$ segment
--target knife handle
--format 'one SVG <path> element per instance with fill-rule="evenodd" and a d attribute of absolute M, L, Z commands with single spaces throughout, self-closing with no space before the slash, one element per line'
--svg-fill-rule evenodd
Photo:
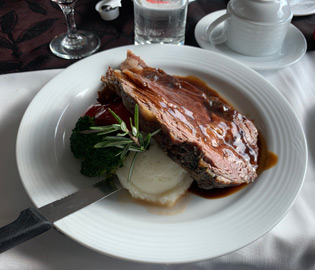
<path fill-rule="evenodd" d="M 48 230 L 52 227 L 52 223 L 45 219 L 38 211 L 33 208 L 30 208 L 23 210 L 15 221 L 1 228 L 0 229 L 0 253 L 1 253 L 28 240 Z"/>

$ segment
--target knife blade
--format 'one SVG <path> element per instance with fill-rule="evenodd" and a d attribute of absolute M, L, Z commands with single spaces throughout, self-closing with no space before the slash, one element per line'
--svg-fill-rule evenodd
<path fill-rule="evenodd" d="M 104 198 L 117 192 L 122 188 L 116 175 L 114 175 L 108 179 L 99 182 L 87 188 L 82 189 L 59 200 L 53 202 L 37 209 L 33 208 L 28 208 L 20 212 L 20 213 L 17 219 L 11 223 L 0 228 L 0 253 L 1 253 L 41 234 L 52 228 L 54 222 Z"/>

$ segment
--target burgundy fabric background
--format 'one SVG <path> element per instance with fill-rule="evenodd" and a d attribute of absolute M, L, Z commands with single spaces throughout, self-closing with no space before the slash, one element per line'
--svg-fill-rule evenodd
<path fill-rule="evenodd" d="M 0 74 L 25 71 L 59 68 L 63 68 L 68 66 L 78 60 L 64 60 L 53 55 L 50 51 L 48 45 L 52 38 L 61 33 L 66 31 L 65 19 L 60 8 L 49 0 L 0 0 Z M 112 21 L 103 21 L 95 10 L 95 5 L 98 0 L 79 0 L 76 6 L 76 21 L 78 29 L 83 29 L 92 31 L 98 35 L 101 39 L 101 44 L 100 51 L 124 45 L 133 44 L 134 35 L 133 10 L 133 4 L 131 0 L 122 0 L 122 6 L 120 9 L 120 16 L 116 19 Z M 186 36 L 185 45 L 198 46 L 194 36 L 194 30 L 197 22 L 206 15 L 214 11 L 226 8 L 228 0 L 197 0 L 189 5 L 187 21 Z M 308 43 L 308 50 L 315 50 L 315 39 L 314 35 L 315 23 L 315 15 L 310 16 L 296 17 L 293 20 L 293 24 L 299 28 L 304 34 Z"/>

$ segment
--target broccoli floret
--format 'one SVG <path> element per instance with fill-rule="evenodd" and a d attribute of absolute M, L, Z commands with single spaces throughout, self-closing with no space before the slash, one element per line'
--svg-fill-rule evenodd
<path fill-rule="evenodd" d="M 119 155 L 117 157 L 117 154 L 122 151 L 121 150 L 115 147 L 110 147 L 112 148 L 100 148 L 94 149 L 93 154 L 91 155 L 87 158 L 82 161 L 81 166 L 81 172 L 82 174 L 87 176 L 94 177 L 114 174 L 117 168 L 122 166 L 123 165 Z"/>
<path fill-rule="evenodd" d="M 79 118 L 72 132 L 70 139 L 70 148 L 74 156 L 79 159 L 84 159 L 92 153 L 89 152 L 93 151 L 93 146 L 97 143 L 99 139 L 97 135 L 95 134 L 84 134 L 80 133 L 80 131 L 89 130 L 90 126 L 95 126 L 95 122 L 94 118 L 88 116 L 84 116 Z"/>
<path fill-rule="evenodd" d="M 86 134 L 79 131 L 89 130 L 90 127 L 95 126 L 95 118 L 88 116 L 84 116 L 79 118 L 74 128 L 70 137 L 70 147 L 71 151 L 75 157 L 82 160 L 81 165 L 81 173 L 86 176 L 93 177 L 105 176 L 113 174 L 116 170 L 118 168 L 122 166 L 122 162 L 120 156 L 116 154 L 118 154 L 121 150 L 115 147 L 101 148 L 94 148 L 94 145 L 101 141 L 101 137 L 94 133 Z"/>

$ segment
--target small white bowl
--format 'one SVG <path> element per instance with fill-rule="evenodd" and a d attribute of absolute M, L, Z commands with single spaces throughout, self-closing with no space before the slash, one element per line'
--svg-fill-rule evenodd
<path fill-rule="evenodd" d="M 100 15 L 103 20 L 110 21 L 116 19 L 119 15 L 119 8 L 118 6 L 113 8 L 109 5 L 110 0 L 104 0 L 99 2 L 98 2 L 95 7 L 96 11 L 99 12 Z"/>

